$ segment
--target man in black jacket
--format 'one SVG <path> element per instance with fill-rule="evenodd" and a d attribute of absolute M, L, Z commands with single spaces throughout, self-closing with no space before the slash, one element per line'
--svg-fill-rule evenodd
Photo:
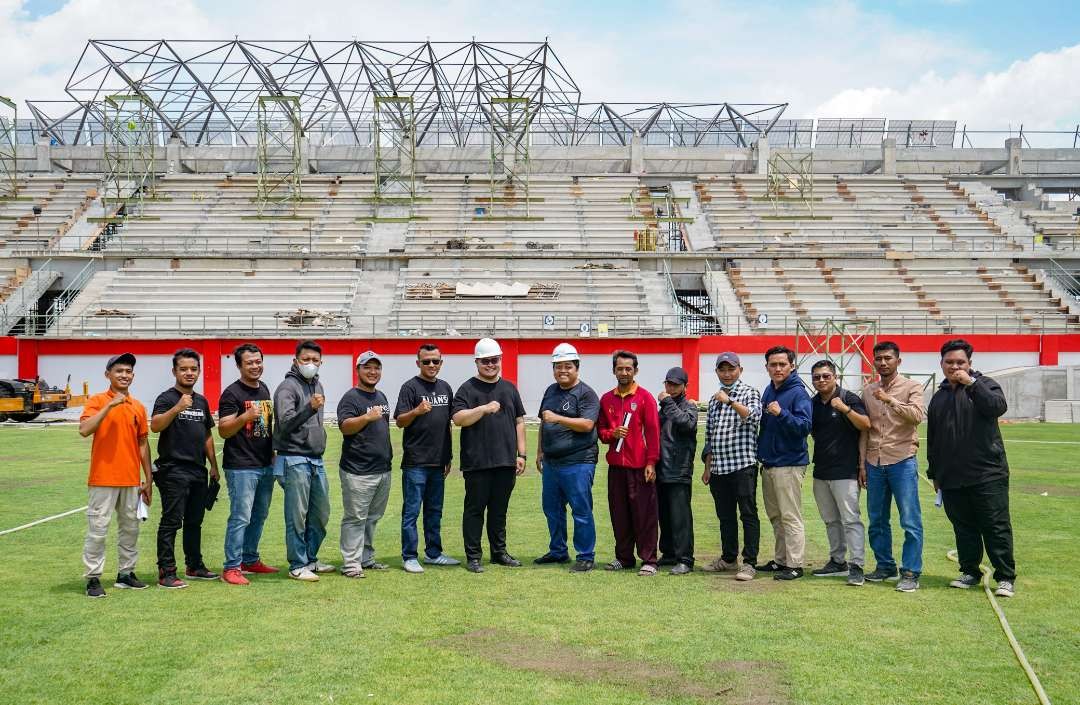
<path fill-rule="evenodd" d="M 661 553 L 660 565 L 674 565 L 669 574 L 680 575 L 691 573 L 694 562 L 694 542 L 691 503 L 691 488 L 696 447 L 698 410 L 696 402 L 687 398 L 685 393 L 688 375 L 680 366 L 667 371 L 664 384 L 666 390 L 659 395 L 660 444 L 660 459 L 656 466 L 660 532 L 659 546 Z"/>
<path fill-rule="evenodd" d="M 927 446 L 928 466 L 927 475 L 941 493 L 946 513 L 953 526 L 962 576 L 950 583 L 953 588 L 968 588 L 978 584 L 984 546 L 994 570 L 998 596 L 1012 597 L 1014 593 L 1015 569 L 1012 532 L 1008 501 L 1008 465 L 997 419 L 1007 411 L 1006 400 L 999 384 L 991 378 L 971 370 L 972 347 L 965 339 L 947 341 L 941 348 L 941 366 L 945 379 L 932 399 L 928 411 Z"/>

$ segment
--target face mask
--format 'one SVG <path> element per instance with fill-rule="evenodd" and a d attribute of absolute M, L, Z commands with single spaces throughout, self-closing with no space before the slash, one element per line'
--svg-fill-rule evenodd
<path fill-rule="evenodd" d="M 720 384 L 721 389 L 727 391 L 733 388 L 734 386 L 734 382 L 731 384 L 726 384 L 721 381 Z"/>
<path fill-rule="evenodd" d="M 312 362 L 298 365 L 299 372 L 305 379 L 310 380 L 318 373 L 318 366 Z"/>

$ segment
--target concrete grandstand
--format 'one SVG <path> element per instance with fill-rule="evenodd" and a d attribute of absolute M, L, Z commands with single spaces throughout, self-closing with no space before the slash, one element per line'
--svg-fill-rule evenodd
<path fill-rule="evenodd" d="M 548 44 L 183 41 L 94 41 L 71 75 L 68 104 L 26 101 L 32 118 L 3 122 L 10 149 L 0 214 L 0 335 L 34 341 L 96 339 L 290 339 L 308 337 L 375 340 L 460 337 L 694 339 L 704 336 L 794 336 L 822 322 L 872 322 L 878 336 L 1006 334 L 1058 340 L 1042 364 L 1069 364 L 1080 323 L 1080 135 L 1058 135 L 1033 148 L 1030 136 L 982 135 L 949 121 L 789 119 L 784 103 L 584 103 L 571 76 Z M 0 356 L 9 375 L 30 370 L 14 353 Z"/>

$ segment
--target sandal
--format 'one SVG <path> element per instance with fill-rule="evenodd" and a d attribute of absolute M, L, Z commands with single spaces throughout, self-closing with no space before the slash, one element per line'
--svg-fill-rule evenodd
<path fill-rule="evenodd" d="M 658 571 L 656 566 L 651 564 L 644 564 L 638 572 L 638 576 L 648 577 L 656 575 Z"/>

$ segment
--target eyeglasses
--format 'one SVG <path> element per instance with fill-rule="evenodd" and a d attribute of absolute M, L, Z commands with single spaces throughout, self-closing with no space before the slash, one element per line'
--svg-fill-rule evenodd
<path fill-rule="evenodd" d="M 437 366 L 442 364 L 443 360 L 441 359 L 426 359 L 425 360 L 421 360 L 417 361 L 422 365 L 427 366 Z"/>
<path fill-rule="evenodd" d="M 501 361 L 501 357 L 492 357 L 488 358 L 477 359 L 477 363 L 481 365 L 488 366 L 496 365 Z"/>
<path fill-rule="evenodd" d="M 812 376 L 812 381 L 824 381 L 832 379 L 834 375 L 828 374 L 817 374 Z"/>

